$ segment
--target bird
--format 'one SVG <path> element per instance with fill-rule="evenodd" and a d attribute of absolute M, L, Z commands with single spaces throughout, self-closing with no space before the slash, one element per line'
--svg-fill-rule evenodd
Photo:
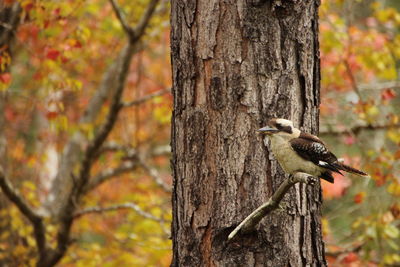
<path fill-rule="evenodd" d="M 271 150 L 277 160 L 286 174 L 294 174 L 298 172 L 303 172 L 315 177 L 323 179 L 334 184 L 334 178 L 332 173 L 338 173 L 343 176 L 342 171 L 350 173 L 358 176 L 369 177 L 367 173 L 347 165 L 339 161 L 337 157 L 333 153 L 329 151 L 325 143 L 316 136 L 302 131 L 294 127 L 292 121 L 280 118 L 274 118 L 268 121 L 268 125 L 257 130 L 262 136 L 268 136 L 271 142 Z"/>

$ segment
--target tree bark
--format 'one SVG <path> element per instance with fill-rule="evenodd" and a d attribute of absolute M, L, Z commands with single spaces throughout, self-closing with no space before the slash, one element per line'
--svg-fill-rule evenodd
<path fill-rule="evenodd" d="M 286 177 L 283 173 L 261 137 L 255 131 L 273 117 L 289 118 L 302 129 L 315 134 L 318 130 L 320 75 L 318 32 L 318 1 L 273 0 L 260 2 L 240 0 L 234 1 L 222 1 L 172 0 L 171 42 L 174 106 L 172 124 L 172 165 L 174 181 L 173 196 L 173 255 L 172 266 L 326 266 L 320 219 L 321 193 L 319 185 L 314 187 L 298 184 L 289 191 L 284 198 L 285 208 L 266 217 L 258 226 L 255 232 L 227 241 L 228 234 L 249 214 L 268 199 Z"/>

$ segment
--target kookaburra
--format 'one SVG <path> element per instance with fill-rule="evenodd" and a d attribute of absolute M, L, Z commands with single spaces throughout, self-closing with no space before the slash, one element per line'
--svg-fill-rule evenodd
<path fill-rule="evenodd" d="M 344 164 L 338 160 L 336 156 L 326 148 L 325 144 L 316 136 L 303 132 L 293 126 L 292 122 L 285 119 L 276 118 L 270 120 L 267 126 L 258 130 L 258 132 L 269 137 L 271 141 L 271 149 L 275 157 L 284 171 L 289 174 L 294 174 L 297 172 L 303 172 L 323 179 L 331 183 L 335 182 L 332 173 L 333 171 L 342 175 L 341 171 L 348 172 L 359 176 L 370 177 L 366 173 Z"/>

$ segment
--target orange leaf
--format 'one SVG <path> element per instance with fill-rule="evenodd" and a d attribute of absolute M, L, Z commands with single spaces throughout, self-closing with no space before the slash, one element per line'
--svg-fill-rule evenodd
<path fill-rule="evenodd" d="M 46 118 L 49 120 L 55 119 L 58 115 L 58 112 L 54 111 L 48 111 L 46 114 Z"/>
<path fill-rule="evenodd" d="M 7 105 L 4 110 L 4 115 L 6 119 L 6 120 L 10 121 L 14 121 L 17 116 L 16 112 L 9 107 Z"/>
<path fill-rule="evenodd" d="M 341 197 L 345 192 L 346 189 L 351 185 L 351 181 L 347 178 L 345 176 L 341 176 L 338 174 L 334 173 L 333 175 L 335 180 L 334 184 L 329 183 L 324 180 L 321 180 L 321 184 L 323 191 L 324 198 L 328 199 L 337 198 Z"/>
<path fill-rule="evenodd" d="M 350 253 L 344 257 L 343 262 L 343 263 L 347 263 L 348 264 L 354 262 L 358 260 L 358 255 L 356 253 L 352 252 Z"/>
<path fill-rule="evenodd" d="M 361 192 L 357 194 L 354 197 L 354 202 L 357 204 L 359 204 L 363 202 L 366 194 L 365 192 Z"/>

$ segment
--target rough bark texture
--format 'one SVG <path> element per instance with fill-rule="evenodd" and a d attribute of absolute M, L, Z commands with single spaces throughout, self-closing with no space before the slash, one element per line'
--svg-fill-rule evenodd
<path fill-rule="evenodd" d="M 260 136 L 255 131 L 273 117 L 291 118 L 300 128 L 313 133 L 318 132 L 319 81 L 318 0 L 302 1 L 293 0 L 256 2 L 242 0 L 232 1 L 172 0 L 171 31 L 174 105 L 172 135 L 174 189 L 173 194 L 173 266 L 326 266 L 321 232 L 320 215 L 321 195 L 319 185 L 313 188 L 300 184 L 293 187 L 285 197 L 286 208 L 265 218 L 254 233 L 227 242 L 228 233 L 249 214 L 269 198 L 285 177 Z"/>

